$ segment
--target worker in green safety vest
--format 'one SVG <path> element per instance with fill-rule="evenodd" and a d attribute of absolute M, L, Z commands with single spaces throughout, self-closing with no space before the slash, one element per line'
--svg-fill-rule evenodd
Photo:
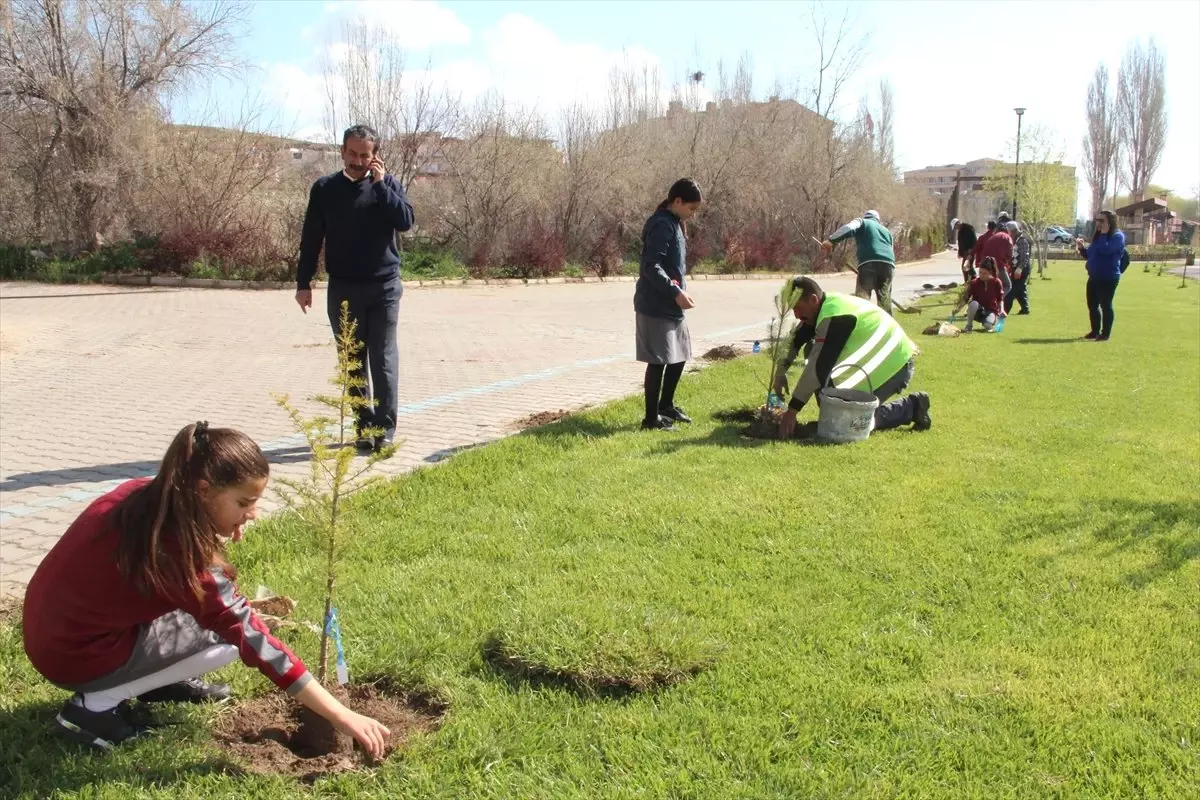
<path fill-rule="evenodd" d="M 874 430 L 885 430 L 912 423 L 914 430 L 927 430 L 931 425 L 929 396 L 921 391 L 887 402 L 906 388 L 913 377 L 916 346 L 896 321 L 885 311 L 869 301 L 853 296 L 824 291 L 812 278 L 802 276 L 789 280 L 781 292 L 779 308 L 791 307 L 801 326 L 813 328 L 812 345 L 803 371 L 779 425 L 779 438 L 789 438 L 795 430 L 797 414 L 811 397 L 827 384 L 840 389 L 856 389 L 873 393 L 881 402 L 874 415 Z"/>

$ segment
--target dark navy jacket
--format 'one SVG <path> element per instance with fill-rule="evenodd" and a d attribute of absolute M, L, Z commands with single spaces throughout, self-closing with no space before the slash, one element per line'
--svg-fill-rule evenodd
<path fill-rule="evenodd" d="M 643 246 L 639 276 L 635 289 L 634 306 L 637 313 L 659 318 L 682 319 L 685 313 L 675 302 L 675 297 L 686 289 L 686 242 L 681 222 L 674 214 L 662 208 L 649 218 L 643 229 Z"/>
<path fill-rule="evenodd" d="M 297 277 L 297 289 L 309 289 L 318 264 L 319 254 L 324 247 L 326 270 L 330 278 L 350 282 L 385 282 L 397 276 L 402 262 L 395 241 L 395 231 L 408 231 L 414 223 L 412 207 L 399 181 L 389 173 L 382 181 L 373 182 L 366 178 L 353 182 L 343 171 L 320 178 L 312 185 L 302 231 Z"/>

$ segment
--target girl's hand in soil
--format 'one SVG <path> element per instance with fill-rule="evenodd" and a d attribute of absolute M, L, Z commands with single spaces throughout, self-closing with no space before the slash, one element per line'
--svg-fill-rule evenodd
<path fill-rule="evenodd" d="M 384 755 L 386 738 L 390 735 L 390 731 L 376 720 L 356 713 L 347 708 L 315 680 L 310 680 L 295 696 L 296 700 L 328 721 L 341 732 L 354 738 L 376 761 Z"/>
<path fill-rule="evenodd" d="M 344 713 L 331 720 L 341 732 L 351 736 L 376 760 L 381 759 L 384 754 L 387 738 L 390 734 L 390 730 L 382 724 L 375 720 L 345 708 Z"/>

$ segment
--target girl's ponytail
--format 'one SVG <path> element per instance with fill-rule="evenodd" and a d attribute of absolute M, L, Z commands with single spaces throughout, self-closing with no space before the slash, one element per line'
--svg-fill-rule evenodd
<path fill-rule="evenodd" d="M 121 572 L 141 593 L 172 597 L 185 590 L 198 598 L 202 594 L 201 575 L 209 567 L 220 566 L 232 574 L 232 568 L 225 559 L 221 534 L 210 519 L 201 494 L 200 481 L 217 490 L 269 476 L 269 464 L 256 443 L 244 434 L 229 428 L 211 429 L 206 421 L 188 425 L 179 431 L 166 451 L 157 474 L 151 482 L 122 501 L 113 511 L 115 521 L 122 531 L 116 559 Z"/>

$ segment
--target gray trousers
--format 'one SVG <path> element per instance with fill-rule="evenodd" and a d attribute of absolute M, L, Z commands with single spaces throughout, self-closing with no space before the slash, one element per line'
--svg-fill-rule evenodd
<path fill-rule="evenodd" d="M 895 269 L 894 264 L 881 261 L 869 261 L 858 265 L 855 295 L 863 299 L 870 300 L 874 291 L 877 305 L 890 315 L 892 314 L 892 300 L 891 295 Z"/>
<path fill-rule="evenodd" d="M 915 402 L 911 395 L 887 402 L 887 400 L 903 391 L 911 381 L 915 370 L 914 360 L 910 359 L 898 372 L 875 390 L 874 394 L 881 402 L 874 414 L 875 430 L 888 430 L 912 422 L 916 407 Z"/>
<path fill-rule="evenodd" d="M 397 276 L 387 281 L 357 283 L 331 279 L 327 291 L 328 314 L 335 337 L 340 334 L 340 307 L 343 300 L 348 301 L 350 315 L 357 325 L 356 336 L 364 345 L 358 359 L 363 366 L 358 374 L 367 383 L 366 388 L 353 390 L 356 395 L 375 399 L 374 407 L 359 411 L 357 423 L 359 429 L 371 427 L 382 429 L 384 436 L 390 441 L 395 434 L 398 405 L 399 361 L 397 334 L 400 302 L 403 292 L 401 279 Z"/>
<path fill-rule="evenodd" d="M 161 671 L 185 659 L 225 643 L 218 635 L 201 627 L 195 618 L 180 609 L 160 617 L 141 627 L 133 651 L 125 664 L 108 674 L 84 684 L 70 685 L 55 684 L 62 688 L 86 694 L 111 689 Z"/>

